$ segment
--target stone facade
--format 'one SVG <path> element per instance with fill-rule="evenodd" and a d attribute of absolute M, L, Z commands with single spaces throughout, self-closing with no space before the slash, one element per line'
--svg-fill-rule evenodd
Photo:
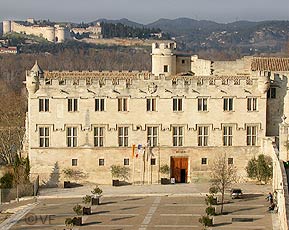
<path fill-rule="evenodd" d="M 42 71 L 37 62 L 32 69 L 26 72 L 26 86 L 29 94 L 28 101 L 27 126 L 28 148 L 32 175 L 39 175 L 42 182 L 50 183 L 52 174 L 60 174 L 60 180 L 63 180 L 62 170 L 68 168 L 79 170 L 85 175 L 81 180 L 104 184 L 111 183 L 110 165 L 123 165 L 130 168 L 129 183 L 158 183 L 163 175 L 158 171 L 164 163 L 170 166 L 170 177 L 175 177 L 177 182 L 190 182 L 208 178 L 208 171 L 215 158 L 225 153 L 229 163 L 236 165 L 241 180 L 246 179 L 245 167 L 249 159 L 263 152 L 264 148 L 263 139 L 269 134 L 274 136 L 283 110 L 276 114 L 272 112 L 283 97 L 285 87 L 282 81 L 273 98 L 270 85 L 275 86 L 277 80 L 272 78 L 278 73 L 278 69 L 271 70 L 260 64 L 261 58 L 245 57 L 239 60 L 228 62 L 203 60 L 195 56 L 176 55 L 174 43 L 165 44 L 161 43 L 152 45 L 152 72 L 134 72 L 122 71 L 118 72 L 98 71 L 67 72 L 63 71 Z M 282 80 L 288 76 L 289 68 L 282 72 Z"/>

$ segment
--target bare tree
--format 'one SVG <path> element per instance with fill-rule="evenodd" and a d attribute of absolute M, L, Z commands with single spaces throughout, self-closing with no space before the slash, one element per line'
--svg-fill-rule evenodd
<path fill-rule="evenodd" d="M 26 100 L 23 96 L 12 91 L 4 82 L 0 82 L 0 95 L 1 99 L 0 104 L 0 164 L 5 165 L 12 165 L 15 159 L 16 153 L 22 149 L 22 144 L 24 132 L 24 124 L 26 105 Z"/>
<path fill-rule="evenodd" d="M 236 181 L 236 171 L 237 173 L 236 167 L 232 164 L 228 164 L 228 160 L 226 156 L 226 154 L 220 154 L 222 155 L 216 157 L 212 166 L 211 171 L 211 179 L 212 185 L 218 188 L 218 190 L 221 194 L 221 215 L 223 212 L 224 199 L 225 191 L 226 189 L 230 188 L 231 184 Z"/>

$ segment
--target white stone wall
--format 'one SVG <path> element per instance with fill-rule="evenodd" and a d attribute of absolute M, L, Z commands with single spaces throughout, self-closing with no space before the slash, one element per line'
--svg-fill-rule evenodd
<path fill-rule="evenodd" d="M 13 21 L 5 21 L 4 20 L 3 25 L 5 25 L 5 29 L 2 34 L 5 34 L 11 32 L 21 33 L 24 34 L 33 35 L 45 38 L 46 39 L 51 42 L 55 42 L 57 37 L 58 42 L 64 42 L 64 40 L 69 39 L 70 39 L 70 34 L 68 29 L 56 25 L 55 27 L 45 26 L 35 26 L 37 25 L 31 26 L 25 26 Z"/>

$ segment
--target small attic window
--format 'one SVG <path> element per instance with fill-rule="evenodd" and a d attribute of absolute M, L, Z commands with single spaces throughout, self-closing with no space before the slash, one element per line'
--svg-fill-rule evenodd
<path fill-rule="evenodd" d="M 59 85 L 66 85 L 66 80 L 62 79 L 59 80 Z"/>
<path fill-rule="evenodd" d="M 73 79 L 73 85 L 79 85 L 79 80 L 77 79 Z"/>
<path fill-rule="evenodd" d="M 169 68 L 168 65 L 164 65 L 164 71 L 165 73 L 169 72 Z"/>
<path fill-rule="evenodd" d="M 92 79 L 90 78 L 86 78 L 86 85 L 92 85 Z"/>
<path fill-rule="evenodd" d="M 172 84 L 173 86 L 177 85 L 177 79 L 172 79 Z"/>
<path fill-rule="evenodd" d="M 52 85 L 52 79 L 45 79 L 45 85 Z"/>

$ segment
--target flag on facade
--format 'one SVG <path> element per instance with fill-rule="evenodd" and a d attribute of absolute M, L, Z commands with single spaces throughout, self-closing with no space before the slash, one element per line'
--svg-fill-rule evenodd
<path fill-rule="evenodd" d="M 135 147 L 136 147 L 134 143 L 132 146 L 132 158 L 134 158 L 135 152 Z"/>

